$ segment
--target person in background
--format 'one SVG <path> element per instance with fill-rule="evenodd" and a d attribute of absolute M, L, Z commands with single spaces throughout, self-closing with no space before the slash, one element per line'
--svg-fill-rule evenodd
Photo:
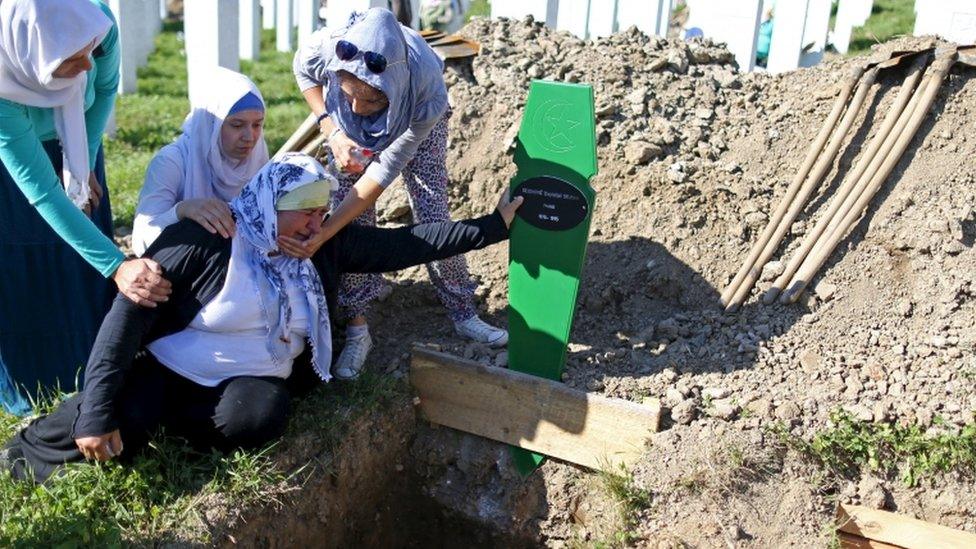
<path fill-rule="evenodd" d="M 307 258 L 349 222 L 375 225 L 375 201 L 399 174 L 407 187 L 415 221 L 423 223 L 449 220 L 446 155 L 450 111 L 440 58 L 417 33 L 399 24 L 389 10 L 374 8 L 353 17 L 345 28 L 318 30 L 296 54 L 293 68 L 300 88 L 327 139 L 328 155 L 340 171 L 340 189 L 334 199 L 333 212 L 318 235 L 302 243 L 282 239 L 284 252 Z M 464 258 L 460 256 L 428 264 L 429 275 L 459 334 L 488 345 L 504 346 L 509 336 L 505 330 L 487 324 L 478 317 L 473 298 L 475 284 L 471 281 Z M 337 378 L 350 379 L 359 375 L 372 344 L 365 317 L 370 303 L 380 295 L 383 280 L 377 275 L 351 275 L 344 278 L 338 301 L 349 317 L 345 346 L 333 370 Z"/>
<path fill-rule="evenodd" d="M 10 470 L 15 478 L 43 481 L 65 463 L 132 457 L 160 427 L 187 440 L 202 451 L 260 447 L 283 434 L 290 415 L 290 395 L 314 386 L 314 378 L 329 381 L 333 353 L 331 331 L 336 291 L 340 272 L 389 272 L 504 241 L 521 199 L 508 200 L 504 192 L 494 213 L 465 221 L 432 223 L 389 229 L 350 225 L 331 238 L 308 260 L 281 254 L 276 242 L 282 235 L 304 241 L 320 231 L 335 181 L 315 159 L 299 153 L 288 153 L 266 165 L 229 205 L 237 220 L 237 232 L 229 240 L 187 219 L 166 228 L 145 253 L 159 262 L 175 284 L 172 300 L 156 309 L 141 308 L 117 297 L 99 332 L 87 367 L 85 391 L 65 400 L 49 415 L 39 418 L 13 437 L 0 452 L 0 470 Z"/>
<path fill-rule="evenodd" d="M 756 52 L 756 64 L 761 67 L 766 67 L 768 60 L 770 50 L 773 27 L 774 7 L 771 6 L 765 10 L 762 23 L 760 25 L 758 33 Z"/>
<path fill-rule="evenodd" d="M 174 142 L 162 148 L 150 162 L 140 194 L 133 226 L 132 249 L 140 257 L 165 227 L 185 218 L 192 219 L 209 231 L 228 238 L 233 235 L 235 224 L 227 203 L 238 195 L 241 189 L 270 159 L 263 133 L 266 106 L 260 93 L 249 77 L 219 66 L 213 72 L 213 80 L 200 104 L 191 106 L 191 111 L 183 125 L 183 132 Z"/>
<path fill-rule="evenodd" d="M 462 14 L 462 9 L 459 0 L 423 0 L 420 9 L 420 15 L 421 29 L 426 30 L 436 30 L 444 32 L 453 32 L 456 21 Z"/>
<path fill-rule="evenodd" d="M 109 8 L 95 0 L 3 0 L 0 4 L 0 266 L 0 342 L 5 370 L 15 388 L 0 395 L 7 409 L 19 414 L 27 411 L 20 388 L 32 393 L 39 388 L 72 388 L 111 300 L 111 278 L 126 297 L 148 308 L 166 300 L 171 289 L 157 264 L 149 260 L 126 260 L 112 240 L 112 217 L 104 173 L 101 138 L 118 89 L 119 59 L 118 32 Z"/>

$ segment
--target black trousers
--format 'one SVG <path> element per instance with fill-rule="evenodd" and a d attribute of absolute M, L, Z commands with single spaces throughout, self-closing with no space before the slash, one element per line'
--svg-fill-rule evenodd
<path fill-rule="evenodd" d="M 116 409 L 123 446 L 122 459 L 128 458 L 146 446 L 151 437 L 162 427 L 169 434 L 186 438 L 194 447 L 203 450 L 214 448 L 221 450 L 259 447 L 279 437 L 284 433 L 291 410 L 289 384 L 282 378 L 241 376 L 226 380 L 214 388 L 199 385 L 171 371 L 146 352 L 133 365 L 121 390 Z M 13 465 L 13 477 L 24 480 L 32 477 L 39 482 L 45 481 L 63 464 L 85 460 L 75 444 L 72 433 L 83 395 L 79 393 L 64 401 L 50 414 L 38 418 L 14 436 L 7 445 Z"/>

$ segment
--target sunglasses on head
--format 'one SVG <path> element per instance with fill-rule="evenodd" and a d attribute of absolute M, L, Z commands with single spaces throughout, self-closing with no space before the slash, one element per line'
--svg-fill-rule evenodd
<path fill-rule="evenodd" d="M 395 64 L 400 62 L 388 63 L 387 59 L 380 53 L 369 51 L 363 51 L 363 60 L 368 70 L 375 74 L 379 74 L 385 71 L 390 64 Z M 341 61 L 348 61 L 354 58 L 360 51 L 357 46 L 345 40 L 340 40 L 336 43 L 335 52 Z"/>

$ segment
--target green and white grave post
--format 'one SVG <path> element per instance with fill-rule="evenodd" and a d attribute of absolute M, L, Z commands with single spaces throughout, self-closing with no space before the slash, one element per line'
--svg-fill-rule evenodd
<path fill-rule="evenodd" d="M 595 194 L 588 181 L 597 173 L 593 93 L 591 86 L 534 80 L 531 86 L 517 141 L 515 160 L 518 170 L 511 182 L 511 196 L 524 196 L 524 201 L 511 228 L 509 277 L 509 369 L 555 380 L 561 378 L 587 243 Z M 513 459 L 521 474 L 528 474 L 542 462 L 543 456 L 518 448 L 513 448 Z"/>

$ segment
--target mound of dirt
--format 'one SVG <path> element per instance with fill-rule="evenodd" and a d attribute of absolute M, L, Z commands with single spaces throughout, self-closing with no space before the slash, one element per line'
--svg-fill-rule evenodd
<path fill-rule="evenodd" d="M 801 304 L 764 306 L 757 299 L 783 264 L 771 263 L 746 305 L 734 315 L 722 312 L 719 297 L 783 195 L 832 104 L 840 82 L 864 58 L 840 59 L 779 76 L 737 73 L 731 53 L 708 42 L 687 43 L 648 37 L 633 29 L 597 41 L 583 41 L 530 20 L 474 20 L 461 32 L 484 44 L 471 69 L 447 71 L 453 109 L 448 163 L 452 177 L 451 198 L 455 218 L 489 211 L 515 171 L 510 155 L 530 79 L 542 78 L 593 85 L 596 105 L 599 173 L 592 182 L 598 197 L 564 379 L 570 386 L 637 401 L 647 396 L 660 397 L 671 418 L 636 480 L 662 495 L 673 465 L 696 462 L 687 454 L 725 437 L 755 451 L 766 480 L 754 480 L 748 505 L 717 506 L 699 492 L 670 502 L 668 513 L 646 518 L 641 529 L 649 540 L 678 538 L 705 545 L 735 543 L 801 544 L 824 534 L 831 508 L 823 491 L 798 479 L 799 462 L 786 463 L 763 428 L 782 423 L 795 435 L 807 436 L 828 426 L 830 413 L 842 408 L 861 421 L 917 423 L 934 433 L 971 422 L 976 403 L 976 328 L 976 190 L 975 85 L 973 68 L 954 68 L 919 133 L 859 223 L 815 279 L 813 289 Z M 374 313 L 378 368 L 401 375 L 407 370 L 404 340 L 428 341 L 456 354 L 488 364 L 507 365 L 507 353 L 456 340 L 421 268 L 394 276 L 394 296 Z M 774 259 L 786 261 L 877 130 L 905 75 L 901 70 L 882 72 L 826 180 L 791 230 Z M 885 484 L 888 508 L 925 509 L 927 519 L 976 531 L 976 502 L 961 492 L 946 500 L 931 496 L 956 490 L 949 479 L 927 495 Z M 495 322 L 504 322 L 507 288 L 507 249 L 500 246 L 468 256 L 487 314 Z M 930 39 L 904 39 L 878 46 L 876 55 L 931 45 Z M 763 527 L 757 509 L 775 509 L 779 528 Z M 561 540 L 557 506 L 552 506 L 548 541 Z M 841 499 L 859 501 L 859 487 L 839 488 Z M 549 464 L 544 475 L 566 475 L 565 466 Z M 736 490 L 737 481 L 719 481 L 720 494 Z M 656 535 L 656 526 L 681 525 Z M 459 456 L 452 467 L 467 467 Z"/>

